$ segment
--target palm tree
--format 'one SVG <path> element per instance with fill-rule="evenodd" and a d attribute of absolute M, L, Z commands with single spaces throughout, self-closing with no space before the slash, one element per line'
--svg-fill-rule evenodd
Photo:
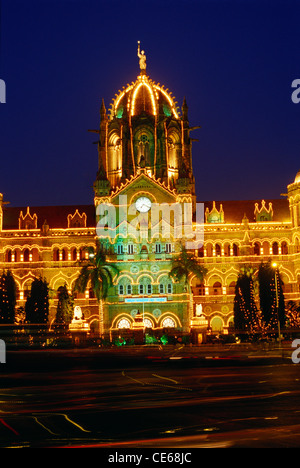
<path fill-rule="evenodd" d="M 87 288 L 89 282 L 99 304 L 99 331 L 101 336 L 103 332 L 103 302 L 107 297 L 109 289 L 113 284 L 113 279 L 118 270 L 115 265 L 107 261 L 105 253 L 102 244 L 98 241 L 96 245 L 96 254 L 93 248 L 87 248 L 88 254 L 88 258 L 82 261 L 83 265 L 77 278 L 74 285 L 74 290 L 83 293 Z"/>
<path fill-rule="evenodd" d="M 189 251 L 183 246 L 181 246 L 181 250 L 179 254 L 172 259 L 171 269 L 169 273 L 169 277 L 173 278 L 177 282 L 181 282 L 185 285 L 188 290 L 189 295 L 190 299 L 189 318 L 189 323 L 193 315 L 193 305 L 191 285 L 191 277 L 196 276 L 201 282 L 206 275 L 208 270 L 203 266 L 199 264 L 199 261 L 195 255 L 195 254 Z"/>

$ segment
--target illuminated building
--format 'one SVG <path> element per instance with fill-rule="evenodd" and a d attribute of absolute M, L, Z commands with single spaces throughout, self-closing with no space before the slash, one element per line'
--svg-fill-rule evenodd
<path fill-rule="evenodd" d="M 192 160 L 192 140 L 189 132 L 198 127 L 189 127 L 188 108 L 185 99 L 180 110 L 171 93 L 163 86 L 152 81 L 142 67 L 136 80 L 118 92 L 107 112 L 103 101 L 100 110 L 100 128 L 94 131 L 99 134 L 98 153 L 99 168 L 94 185 L 94 204 L 85 206 L 35 207 L 10 207 L 1 200 L 0 223 L 0 267 L 12 270 L 18 286 L 18 306 L 24 306 L 33 277 L 46 277 L 53 292 L 50 314 L 50 322 L 54 320 L 57 305 L 56 290 L 66 283 L 70 292 L 80 269 L 78 261 L 85 258 L 85 246 L 93 247 L 98 234 L 101 206 L 112 206 L 117 228 L 113 235 L 104 229 L 115 227 L 109 215 L 101 237 L 109 261 L 118 263 L 119 273 L 103 307 L 103 333 L 108 335 L 121 330 L 138 328 L 141 316 L 146 327 L 155 330 L 171 329 L 189 333 L 192 310 L 189 295 L 183 284 L 173 282 L 169 277 L 171 261 L 179 250 L 176 235 L 166 235 L 162 230 L 172 226 L 171 213 L 169 224 L 162 226 L 161 219 L 156 220 L 160 229 L 153 234 L 153 223 L 149 226 L 149 217 L 155 204 L 182 205 L 190 203 L 195 211 L 196 201 L 204 204 L 204 246 L 196 250 L 199 261 L 209 270 L 205 279 L 201 284 L 198 279 L 192 278 L 193 306 L 200 305 L 209 326 L 216 332 L 228 327 L 233 320 L 233 304 L 236 279 L 243 264 L 256 266 L 270 258 L 278 262 L 284 283 L 286 300 L 300 300 L 300 172 L 288 187 L 286 196 L 278 200 L 206 201 L 196 196 Z M 92 291 L 88 290 L 83 294 L 78 294 L 74 303 L 80 306 L 92 330 L 98 330 L 99 307 Z M 129 231 L 129 224 L 136 219 L 135 230 Z M 128 219 L 122 220 L 122 209 L 127 211 Z M 128 207 L 136 208 L 128 214 Z M 192 229 L 197 230 L 197 220 Z"/>

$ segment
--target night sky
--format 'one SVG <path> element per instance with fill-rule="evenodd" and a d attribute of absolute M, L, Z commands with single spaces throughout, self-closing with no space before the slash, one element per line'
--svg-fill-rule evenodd
<path fill-rule="evenodd" d="M 201 129 L 193 132 L 191 137 L 200 139 L 193 144 L 193 160 L 198 200 L 231 200 L 280 198 L 300 168 L 300 105 L 292 102 L 292 80 L 300 78 L 300 2 L 252 0 L 227 1 L 215 0 L 130 1 L 100 0 L 31 1 L 1 0 L 0 78 L 6 82 L 6 104 L 0 104 L 0 191 L 12 206 L 93 204 L 93 185 L 97 169 L 97 135 L 87 131 L 99 127 L 99 110 L 103 97 L 107 109 L 117 91 L 138 76 L 137 40 L 147 55 L 147 73 L 155 81 L 165 85 L 173 94 L 181 107 L 184 95 L 188 103 L 190 126 L 200 125 Z"/>

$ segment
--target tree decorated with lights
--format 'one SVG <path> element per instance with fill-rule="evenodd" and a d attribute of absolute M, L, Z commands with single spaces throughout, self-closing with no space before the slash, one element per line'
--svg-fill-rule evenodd
<path fill-rule="evenodd" d="M 279 319 L 281 327 L 284 327 L 286 319 L 285 314 L 285 304 L 283 290 L 283 282 L 277 268 L 273 267 L 271 261 L 261 264 L 258 271 L 259 291 L 260 309 L 261 309 L 262 319 L 266 327 L 271 330 L 276 329 Z"/>
<path fill-rule="evenodd" d="M 237 330 L 245 331 L 251 334 L 257 331 L 258 323 L 258 311 L 255 300 L 254 289 L 254 282 L 253 278 L 254 270 L 250 267 L 243 267 L 238 277 L 235 288 L 234 309 L 234 325 Z"/>
<path fill-rule="evenodd" d="M 26 321 L 31 324 L 47 324 L 48 320 L 49 310 L 49 289 L 48 284 L 46 280 L 41 278 L 36 278 L 31 285 L 31 290 L 26 302 L 25 307 Z"/>
<path fill-rule="evenodd" d="M 290 302 L 289 300 L 286 306 L 286 316 L 287 326 L 293 328 L 300 328 L 300 304 L 296 302 L 291 300 Z"/>
<path fill-rule="evenodd" d="M 13 275 L 10 270 L 3 272 L 0 278 L 0 323 L 5 323 L 7 324 L 14 323 L 15 317 L 16 295 L 17 290 L 15 281 Z"/>
<path fill-rule="evenodd" d="M 58 289 L 58 301 L 55 322 L 56 325 L 68 325 L 71 321 L 73 317 L 74 305 L 74 300 L 73 295 L 69 294 L 66 284 Z"/>

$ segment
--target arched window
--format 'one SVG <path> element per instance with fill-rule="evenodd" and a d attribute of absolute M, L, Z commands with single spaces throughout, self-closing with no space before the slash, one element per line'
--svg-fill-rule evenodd
<path fill-rule="evenodd" d="M 11 262 L 12 260 L 12 253 L 11 249 L 10 249 L 6 251 L 6 262 Z"/>
<path fill-rule="evenodd" d="M 231 295 L 235 294 L 235 293 L 236 282 L 235 281 L 231 281 L 228 288 L 228 292 L 229 296 L 231 293 Z"/>
<path fill-rule="evenodd" d="M 207 257 L 211 257 L 213 254 L 213 248 L 211 243 L 208 243 L 208 245 L 207 243 L 205 247 L 206 251 L 206 255 Z"/>
<path fill-rule="evenodd" d="M 144 320 L 144 324 L 146 328 L 153 328 L 153 325 L 150 319 L 146 318 Z"/>
<path fill-rule="evenodd" d="M 279 253 L 279 247 L 277 242 L 273 242 L 272 247 L 273 256 L 274 255 L 278 255 Z"/>
<path fill-rule="evenodd" d="M 255 242 L 254 247 L 254 255 L 258 255 L 259 257 L 260 253 L 260 244 L 257 242 Z"/>
<path fill-rule="evenodd" d="M 72 248 L 71 253 L 71 257 L 72 261 L 76 261 L 77 259 L 77 250 L 76 248 Z"/>
<path fill-rule="evenodd" d="M 130 329 L 131 327 L 129 320 L 125 318 L 121 319 L 118 323 L 117 328 L 122 329 Z"/>
<path fill-rule="evenodd" d="M 221 256 L 221 248 L 220 244 L 216 244 L 215 247 L 216 256 Z"/>
<path fill-rule="evenodd" d="M 23 255 L 24 262 L 29 262 L 29 250 L 27 247 L 25 250 L 24 248 Z"/>
<path fill-rule="evenodd" d="M 152 294 L 153 290 L 152 289 L 152 285 L 151 278 L 150 278 L 147 276 L 143 276 L 143 277 L 139 279 L 139 294 L 141 295 L 148 294 L 148 295 Z"/>
<path fill-rule="evenodd" d="M 176 324 L 173 318 L 169 317 L 166 317 L 162 322 L 162 327 L 165 328 L 175 328 L 176 326 Z"/>
<path fill-rule="evenodd" d="M 164 276 L 160 278 L 159 291 L 160 294 L 173 294 L 173 286 L 172 282 L 166 274 L 165 276 Z"/>
<path fill-rule="evenodd" d="M 217 316 L 212 319 L 210 325 L 213 333 L 214 332 L 221 332 L 223 328 L 223 321 L 219 316 L 218 318 Z"/>
<path fill-rule="evenodd" d="M 286 241 L 283 241 L 281 244 L 281 249 L 282 255 L 287 255 L 288 253 L 288 246 Z"/>
<path fill-rule="evenodd" d="M 203 244 L 197 251 L 198 257 L 204 257 L 204 249 Z"/>
<path fill-rule="evenodd" d="M 237 244 L 235 242 L 233 245 L 233 256 L 238 256 L 239 254 L 239 248 Z"/>
<path fill-rule="evenodd" d="M 55 248 L 53 252 L 53 260 L 55 261 L 59 261 L 59 249 L 57 248 Z"/>
<path fill-rule="evenodd" d="M 229 243 L 225 243 L 224 246 L 224 255 L 226 256 L 230 256 L 231 248 L 230 250 L 230 245 Z"/>
<path fill-rule="evenodd" d="M 218 281 L 213 284 L 213 295 L 221 295 L 222 293 L 222 286 L 220 282 Z"/>

